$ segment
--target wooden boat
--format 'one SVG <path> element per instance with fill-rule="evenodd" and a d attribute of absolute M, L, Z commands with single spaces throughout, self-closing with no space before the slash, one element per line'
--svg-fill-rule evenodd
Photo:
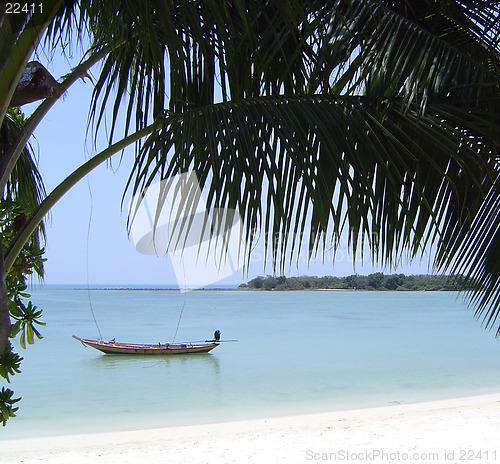
<path fill-rule="evenodd" d="M 122 343 L 117 342 L 113 339 L 109 341 L 85 339 L 73 335 L 74 338 L 85 345 L 96 349 L 106 354 L 131 354 L 154 355 L 167 355 L 195 353 L 207 353 L 219 345 L 218 340 L 208 340 L 204 342 L 199 342 L 172 344 L 144 344 Z"/>

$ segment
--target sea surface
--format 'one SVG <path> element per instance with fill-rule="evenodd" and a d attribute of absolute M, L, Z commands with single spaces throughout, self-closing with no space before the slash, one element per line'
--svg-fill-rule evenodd
<path fill-rule="evenodd" d="M 500 392 L 500 342 L 473 317 L 473 313 L 456 295 L 442 292 L 305 291 L 301 292 L 231 291 L 194 291 L 86 289 L 43 286 L 32 290 L 32 301 L 44 310 L 43 340 L 23 351 L 22 373 L 13 377 L 10 386 L 21 399 L 17 417 L 0 429 L 0 439 L 158 427 L 309 413 L 405 403 Z M 88 338 L 102 338 L 141 343 L 205 340 L 212 337 L 215 329 L 221 330 L 223 339 L 235 339 L 239 341 L 223 343 L 209 354 L 162 357 L 145 356 L 105 355 L 72 339 L 73 334 Z"/>

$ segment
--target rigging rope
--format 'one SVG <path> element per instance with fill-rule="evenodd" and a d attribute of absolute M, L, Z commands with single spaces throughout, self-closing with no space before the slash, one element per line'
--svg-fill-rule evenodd
<path fill-rule="evenodd" d="M 174 343 L 176 338 L 181 321 L 183 312 L 185 307 L 187 296 L 187 290 L 185 272 L 184 262 L 182 261 L 181 260 L 184 278 L 184 300 L 179 316 L 174 336 L 172 340 L 172 343 Z"/>
<path fill-rule="evenodd" d="M 102 335 L 94 313 L 92 303 L 89 281 L 89 244 L 91 225 L 93 209 L 93 198 L 90 186 L 90 182 L 87 176 L 87 183 L 89 192 L 90 200 L 90 206 L 88 226 L 87 230 L 86 247 L 86 272 L 87 288 L 87 292 L 90 310 L 95 324 L 97 328 L 99 335 L 99 340 L 102 340 Z"/>

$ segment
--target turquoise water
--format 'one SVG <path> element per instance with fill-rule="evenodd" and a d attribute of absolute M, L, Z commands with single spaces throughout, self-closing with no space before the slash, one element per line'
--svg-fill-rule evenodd
<path fill-rule="evenodd" d="M 182 308 L 182 318 L 176 341 L 210 339 L 215 329 L 221 329 L 223 339 L 239 339 L 236 343 L 222 344 L 210 354 L 164 357 L 105 356 L 71 338 L 73 334 L 92 339 L 99 336 L 90 311 L 88 291 L 43 287 L 33 291 L 33 302 L 44 309 L 43 339 L 23 352 L 22 375 L 13 376 L 11 386 L 22 399 L 17 418 L 0 430 L 0 439 L 38 435 L 94 432 L 220 421 L 404 403 L 496 392 L 500 390 L 500 345 L 492 333 L 484 330 L 465 306 L 453 294 L 428 292 L 339 292 L 335 291 L 291 292 L 198 291 L 181 294 L 175 291 L 91 291 L 91 304 L 104 339 L 135 342 L 172 341 Z"/>

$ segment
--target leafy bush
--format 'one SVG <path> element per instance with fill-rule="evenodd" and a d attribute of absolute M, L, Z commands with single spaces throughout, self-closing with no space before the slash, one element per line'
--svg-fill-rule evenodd
<path fill-rule="evenodd" d="M 12 322 L 10 334 L 11 339 L 19 338 L 19 344 L 24 349 L 34 343 L 35 339 L 41 339 L 42 335 L 35 326 L 45 325 L 40 319 L 43 312 L 29 301 L 30 295 L 26 292 L 28 276 L 35 274 L 41 277 L 43 275 L 44 249 L 40 248 L 37 238 L 33 237 L 24 247 L 6 276 L 6 283 L 10 317 Z M 6 250 L 22 223 L 26 218 L 26 212 L 19 202 L 9 198 L 0 201 L 0 226 L 2 253 Z M 0 376 L 10 383 L 10 377 L 20 372 L 20 365 L 23 358 L 13 351 L 13 343 L 9 342 L 0 357 Z M 15 416 L 18 407 L 12 406 L 21 399 L 13 397 L 14 392 L 10 389 L 3 387 L 0 393 L 0 422 L 5 426 L 8 419 Z"/>

